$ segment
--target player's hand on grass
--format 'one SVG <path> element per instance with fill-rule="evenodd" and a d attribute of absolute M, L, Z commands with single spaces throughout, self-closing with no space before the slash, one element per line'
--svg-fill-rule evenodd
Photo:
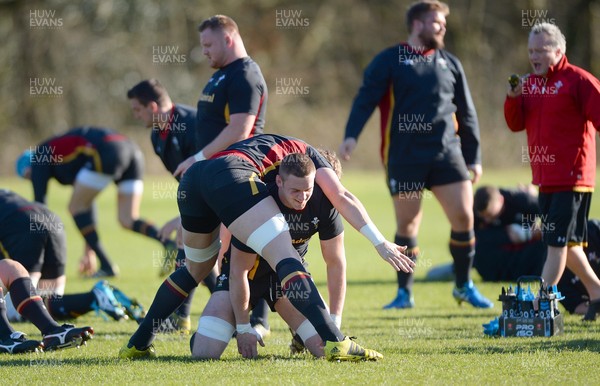
<path fill-rule="evenodd" d="M 176 177 L 180 175 L 183 176 L 183 175 L 196 161 L 196 159 L 192 156 L 190 157 L 189 157 L 181 163 L 179 164 L 177 168 L 173 174 Z"/>
<path fill-rule="evenodd" d="M 96 255 L 94 251 L 86 244 L 83 255 L 80 259 L 79 268 L 79 273 L 84 276 L 90 276 L 97 272 L 97 264 Z"/>
<path fill-rule="evenodd" d="M 251 331 L 246 332 L 242 333 L 238 332 L 236 336 L 238 348 L 238 352 L 245 358 L 251 359 L 258 357 L 257 343 L 259 343 L 263 348 L 265 345 L 261 336 L 254 328 L 250 327 Z"/>
<path fill-rule="evenodd" d="M 159 230 L 159 234 L 158 235 L 161 241 L 164 242 L 170 239 L 173 232 L 178 231 L 181 225 L 181 220 L 179 216 L 177 216 L 177 217 L 171 220 L 164 224 L 162 228 Z M 179 238 L 179 233 L 178 236 Z"/>
<path fill-rule="evenodd" d="M 408 248 L 405 246 L 400 246 L 386 240 L 380 244 L 375 247 L 380 256 L 393 267 L 396 271 L 413 272 L 413 268 L 415 265 L 414 261 L 403 253 Z"/>

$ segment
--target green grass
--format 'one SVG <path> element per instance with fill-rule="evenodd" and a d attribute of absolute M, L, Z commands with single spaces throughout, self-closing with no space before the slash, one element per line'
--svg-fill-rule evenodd
<path fill-rule="evenodd" d="M 600 324 L 583 325 L 577 316 L 565 315 L 565 335 L 549 338 L 513 338 L 491 339 L 483 336 L 481 324 L 500 314 L 500 303 L 491 310 L 476 310 L 470 307 L 458 307 L 451 298 L 451 283 L 426 283 L 421 280 L 430 266 L 450 261 L 447 245 L 449 226 L 437 202 L 428 195 L 424 201 L 425 214 L 419 238 L 422 254 L 416 276 L 415 293 L 416 309 L 384 311 L 380 307 L 390 300 L 396 292 L 395 273 L 376 254 L 370 244 L 347 226 L 348 289 L 343 324 L 345 334 L 357 336 L 360 343 L 384 353 L 385 360 L 375 363 L 331 363 L 306 356 L 290 357 L 288 351 L 289 333 L 280 318 L 273 313 L 271 318 L 272 334 L 266 341 L 267 347 L 259 349 L 260 359 L 251 361 L 240 358 L 233 340 L 220 362 L 195 362 L 190 359 L 188 339 L 161 335 L 154 341 L 159 357 L 156 361 L 122 362 L 115 358 L 120 347 L 136 329 L 136 323 L 106 321 L 91 313 L 76 320 L 77 325 L 92 325 L 96 332 L 94 340 L 82 349 L 36 355 L 0 356 L 0 379 L 13 383 L 36 384 L 46 383 L 171 384 L 394 384 L 402 383 L 435 384 L 559 383 L 578 384 L 598 384 L 600 380 L 597 370 Z M 148 306 L 161 282 L 157 275 L 160 248 L 157 244 L 120 228 L 116 220 L 115 191 L 112 187 L 100 195 L 98 210 L 100 235 L 109 253 L 121 268 L 121 277 L 110 282 Z M 383 181 L 383 174 L 378 172 L 347 172 L 343 181 L 363 202 L 383 234 L 392 235 L 395 227 L 392 206 Z M 64 220 L 68 238 L 67 293 L 89 291 L 95 282 L 77 276 L 77 262 L 83 249 L 83 243 L 66 211 L 70 189 L 52 183 L 50 190 L 50 206 Z M 176 213 L 175 194 L 176 184 L 170 177 L 147 177 L 141 216 L 161 225 Z M 483 182 L 509 186 L 529 180 L 528 169 L 486 172 Z M 316 243 L 307 259 L 316 282 L 326 296 L 324 266 Z M 194 301 L 192 318 L 195 325 L 208 297 L 208 290 L 200 288 Z M 31 198 L 31 187 L 24 182 L 13 179 L 3 179 L 1 184 Z M 497 299 L 502 283 L 477 283 L 480 289 L 488 298 Z M 39 339 L 39 332 L 30 324 L 17 324 L 16 328 Z M 591 217 L 600 217 L 600 208 L 596 199 L 592 206 Z"/>

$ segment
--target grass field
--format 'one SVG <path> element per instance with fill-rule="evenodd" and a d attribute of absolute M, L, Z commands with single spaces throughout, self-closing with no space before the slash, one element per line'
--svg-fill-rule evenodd
<path fill-rule="evenodd" d="M 501 305 L 496 301 L 494 310 L 477 310 L 466 306 L 458 307 L 451 295 L 452 283 L 428 283 L 421 281 L 429 267 L 450 260 L 447 245 L 449 227 L 437 202 L 430 196 L 424 196 L 425 215 L 419 240 L 422 256 L 417 266 L 414 309 L 385 311 L 380 308 L 396 294 L 395 272 L 376 255 L 370 244 L 355 231 L 347 226 L 348 290 L 342 330 L 348 335 L 357 336 L 359 343 L 384 353 L 384 360 L 376 363 L 332 363 L 305 356 L 291 357 L 288 350 L 289 334 L 281 319 L 273 313 L 271 318 L 272 334 L 266 341 L 267 347 L 259 349 L 259 360 L 243 360 L 237 353 L 235 342 L 231 342 L 221 361 L 196 362 L 190 359 L 188 338 L 160 335 L 154 343 L 159 357 L 155 361 L 123 362 L 117 359 L 118 350 L 135 330 L 136 323 L 105 321 L 91 312 L 74 322 L 79 325 L 92 325 L 97 333 L 89 345 L 78 350 L 16 356 L 0 355 L 0 383 L 5 384 L 118 384 L 443 384 L 599 384 L 598 363 L 600 322 L 583 325 L 578 316 L 565 315 L 565 335 L 549 338 L 488 338 L 483 335 L 481 324 L 500 314 Z M 121 230 L 116 220 L 115 191 L 113 187 L 101 194 L 98 204 L 100 234 L 109 253 L 121 268 L 121 276 L 110 282 L 148 307 L 161 281 L 157 274 L 161 251 L 159 245 L 131 232 Z M 348 172 L 343 178 L 346 185 L 363 201 L 374 221 L 388 237 L 395 231 L 391 204 L 380 172 Z M 64 220 L 68 238 L 67 293 L 89 291 L 95 282 L 77 275 L 77 262 L 83 249 L 82 241 L 65 209 L 71 189 L 51 184 L 49 206 Z M 161 225 L 176 213 L 175 193 L 177 185 L 171 177 L 147 177 L 141 216 Z M 485 173 L 483 182 L 511 186 L 529 179 L 528 168 Z M 324 266 L 316 244 L 307 259 L 317 284 L 326 296 Z M 13 179 L 0 179 L 0 185 L 31 198 L 31 187 L 24 182 Z M 208 290 L 200 288 L 194 301 L 192 320 L 194 326 L 208 297 Z M 479 288 L 488 297 L 497 300 L 502 283 L 481 283 L 475 272 Z M 16 324 L 16 328 L 38 339 L 40 333 L 30 324 Z M 597 196 L 592 206 L 591 217 L 600 217 L 600 203 Z"/>

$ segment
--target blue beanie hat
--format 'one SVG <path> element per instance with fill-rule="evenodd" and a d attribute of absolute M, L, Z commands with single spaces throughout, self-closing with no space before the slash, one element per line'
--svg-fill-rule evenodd
<path fill-rule="evenodd" d="M 25 150 L 17 159 L 15 165 L 16 172 L 20 177 L 25 178 L 25 173 L 27 169 L 31 167 L 31 159 L 34 153 L 29 150 Z"/>

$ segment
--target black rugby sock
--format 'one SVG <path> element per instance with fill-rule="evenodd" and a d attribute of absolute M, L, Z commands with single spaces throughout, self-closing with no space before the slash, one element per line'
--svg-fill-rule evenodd
<path fill-rule="evenodd" d="M 407 246 L 407 250 L 403 253 L 407 256 L 411 258 L 415 263 L 419 253 L 419 249 L 417 245 L 417 239 L 414 237 L 407 237 L 396 235 L 394 241 L 397 245 L 402 246 Z M 403 288 L 411 292 L 414 282 L 414 274 L 401 271 L 397 271 L 398 288 Z"/>
<path fill-rule="evenodd" d="M 182 317 L 186 317 L 190 316 L 191 312 L 191 307 L 195 292 L 196 292 L 196 287 L 188 292 L 188 296 L 178 308 L 175 312 Z M 181 269 L 185 269 L 185 253 L 183 249 L 179 249 L 176 258 L 176 263 L 175 267 L 176 270 Z"/>
<path fill-rule="evenodd" d="M 210 292 L 211 294 L 213 293 L 216 286 L 217 274 L 213 271 L 211 271 L 208 275 L 203 281 L 203 283 L 207 288 Z"/>
<path fill-rule="evenodd" d="M 36 326 L 44 335 L 50 332 L 60 326 L 52 318 L 45 307 L 41 297 L 37 293 L 29 277 L 24 277 L 14 280 L 10 287 L 10 292 L 12 301 L 17 311 Z"/>
<path fill-rule="evenodd" d="M 7 314 L 6 305 L 2 288 L 0 288 L 0 341 L 2 341 L 9 338 L 11 334 L 15 331 L 9 323 Z"/>
<path fill-rule="evenodd" d="M 305 316 L 313 325 L 323 341 L 330 341 L 335 342 L 344 340 L 343 335 L 331 319 L 320 295 L 312 279 L 298 260 L 293 258 L 286 258 L 278 263 L 276 267 L 276 271 L 282 285 L 282 291 L 295 308 Z"/>
<path fill-rule="evenodd" d="M 156 240 L 160 242 L 164 245 L 169 241 L 162 242 L 159 237 L 159 230 L 151 223 L 142 219 L 138 219 L 133 222 L 132 226 L 132 230 L 137 233 L 139 233 L 148 237 Z"/>
<path fill-rule="evenodd" d="M 186 298 L 177 309 L 175 313 L 181 317 L 189 317 L 191 314 L 191 308 L 196 290 L 197 290 L 197 288 L 193 288 L 195 289 L 190 290 L 187 297 Z"/>
<path fill-rule="evenodd" d="M 81 212 L 72 216 L 80 232 L 84 238 L 87 244 L 95 253 L 100 263 L 100 269 L 109 273 L 113 273 L 112 264 L 99 240 L 98 234 L 96 230 L 94 218 L 92 209 L 86 212 Z"/>
<path fill-rule="evenodd" d="M 164 321 L 183 303 L 192 289 L 196 288 L 198 284 L 186 268 L 182 268 L 173 272 L 163 283 L 159 288 L 151 305 L 146 315 L 136 331 L 129 340 L 129 346 L 134 346 L 140 350 L 146 349 L 151 344 Z"/>
<path fill-rule="evenodd" d="M 60 320 L 76 318 L 93 310 L 92 305 L 96 298 L 92 291 L 88 293 L 61 295 L 53 295 L 47 298 L 46 301 L 47 308 L 54 319 Z"/>
<path fill-rule="evenodd" d="M 250 322 L 252 326 L 260 323 L 264 328 L 269 329 L 268 319 L 268 315 L 270 310 L 268 305 L 266 301 L 261 298 L 252 310 L 250 317 Z"/>
<path fill-rule="evenodd" d="M 470 273 L 475 253 L 475 241 L 474 230 L 463 232 L 458 232 L 452 231 L 450 236 L 449 249 L 454 261 L 455 281 L 457 288 L 462 288 L 465 284 L 471 280 Z"/>

